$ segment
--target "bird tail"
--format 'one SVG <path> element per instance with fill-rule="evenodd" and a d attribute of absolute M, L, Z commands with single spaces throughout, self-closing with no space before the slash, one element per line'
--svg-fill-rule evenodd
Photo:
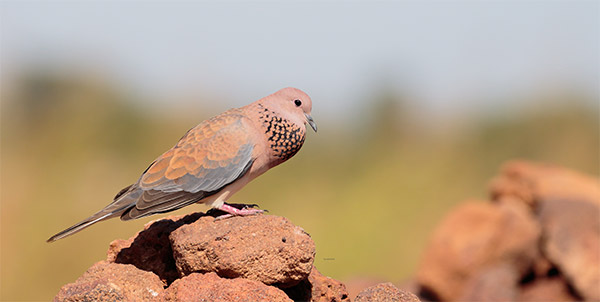
<path fill-rule="evenodd" d="M 128 194 L 129 192 L 122 192 L 130 188 L 126 188 L 118 194 L 113 202 L 100 211 L 76 224 L 54 235 L 46 241 L 50 243 L 66 237 L 76 233 L 98 222 L 108 219 L 120 216 L 123 213 L 135 205 L 136 196 L 134 196 L 139 194 Z"/>

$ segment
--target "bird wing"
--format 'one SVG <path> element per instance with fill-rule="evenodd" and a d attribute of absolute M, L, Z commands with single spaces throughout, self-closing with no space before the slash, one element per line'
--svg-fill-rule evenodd
<path fill-rule="evenodd" d="M 202 123 L 188 131 L 177 144 L 154 161 L 143 174 L 137 184 L 126 194 L 139 195 L 134 206 L 120 217 L 125 220 L 133 219 L 152 214 L 174 210 L 196 202 L 219 191 L 245 174 L 253 163 L 252 155 L 254 144 L 249 133 L 249 128 L 244 116 L 230 113 L 217 116 Z"/>

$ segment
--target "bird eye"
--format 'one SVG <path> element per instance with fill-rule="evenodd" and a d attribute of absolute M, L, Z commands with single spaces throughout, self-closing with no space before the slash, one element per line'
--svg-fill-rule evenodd
<path fill-rule="evenodd" d="M 298 107 L 299 107 L 303 104 L 302 103 L 301 101 L 297 99 L 297 100 L 294 101 L 295 105 Z"/>

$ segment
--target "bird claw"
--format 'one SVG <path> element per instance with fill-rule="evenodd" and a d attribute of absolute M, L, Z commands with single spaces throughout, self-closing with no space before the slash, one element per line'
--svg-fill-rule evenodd
<path fill-rule="evenodd" d="M 234 216 L 246 216 L 260 214 L 264 213 L 269 211 L 254 208 L 259 206 L 255 204 L 249 204 L 247 205 L 243 204 L 239 204 L 231 205 L 225 203 L 216 209 L 228 213 L 215 218 L 218 220 L 228 218 Z"/>
<path fill-rule="evenodd" d="M 246 204 L 243 209 L 255 209 L 261 207 L 257 204 Z M 259 213 L 268 213 L 270 212 L 266 209 L 258 209 L 262 212 Z"/>

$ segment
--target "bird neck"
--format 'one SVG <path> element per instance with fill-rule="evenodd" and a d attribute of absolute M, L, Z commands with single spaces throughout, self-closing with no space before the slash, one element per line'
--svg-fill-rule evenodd
<path fill-rule="evenodd" d="M 270 110 L 259 103 L 257 107 L 262 129 L 264 131 L 266 140 L 271 152 L 272 164 L 274 166 L 279 164 L 287 160 L 293 156 L 299 151 L 303 144 L 305 139 L 305 130 L 294 123 L 282 117 L 275 112 Z"/>

